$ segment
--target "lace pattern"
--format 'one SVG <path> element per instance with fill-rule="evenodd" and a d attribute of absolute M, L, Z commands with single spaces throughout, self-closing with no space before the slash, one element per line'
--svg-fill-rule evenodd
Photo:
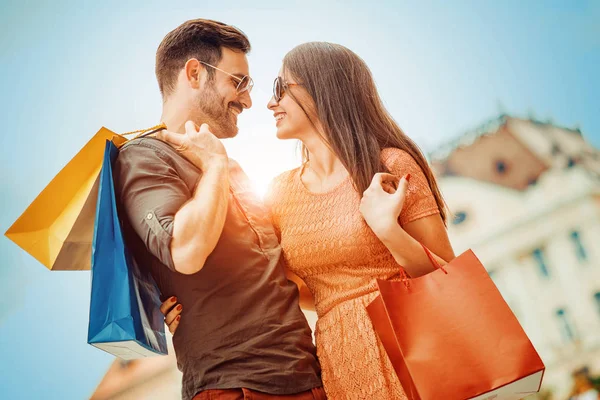
<path fill-rule="evenodd" d="M 324 387 L 329 399 L 406 399 L 405 394 L 364 307 L 377 295 L 376 279 L 400 279 L 400 267 L 387 249 L 369 228 L 359 211 L 360 197 L 349 179 L 328 193 L 316 194 L 307 190 L 300 180 L 300 168 L 281 174 L 274 181 L 266 200 L 275 227 L 281 237 L 281 243 L 288 268 L 304 280 L 314 297 L 318 318 L 315 334 L 318 356 L 321 364 Z M 391 172 L 400 176 L 410 173 L 411 177 L 404 208 L 398 219 L 402 225 L 423 217 L 440 213 L 424 174 L 413 158 L 407 153 L 398 149 L 389 148 L 382 151 L 382 159 Z"/>

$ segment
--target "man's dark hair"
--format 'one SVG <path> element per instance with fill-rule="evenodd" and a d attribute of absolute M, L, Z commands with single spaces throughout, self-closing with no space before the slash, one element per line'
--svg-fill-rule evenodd
<path fill-rule="evenodd" d="M 157 50 L 155 71 L 161 94 L 165 99 L 174 89 L 178 73 L 191 57 L 216 66 L 221 60 L 223 47 L 246 54 L 250 51 L 251 47 L 249 40 L 245 34 L 237 28 L 217 21 L 201 19 L 187 21 L 166 35 Z M 209 67 L 208 72 L 210 80 L 215 72 Z"/>

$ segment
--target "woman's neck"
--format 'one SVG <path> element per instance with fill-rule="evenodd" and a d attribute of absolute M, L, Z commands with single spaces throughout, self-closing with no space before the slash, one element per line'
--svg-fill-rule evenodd
<path fill-rule="evenodd" d="M 309 160 L 308 165 L 312 171 L 321 181 L 332 177 L 337 176 L 346 170 L 341 161 L 333 151 L 320 139 L 307 142 L 303 142 L 307 149 L 309 154 Z"/>

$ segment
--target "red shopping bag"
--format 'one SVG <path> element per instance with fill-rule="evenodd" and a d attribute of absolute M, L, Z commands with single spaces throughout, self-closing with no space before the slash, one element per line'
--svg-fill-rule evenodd
<path fill-rule="evenodd" d="M 505 400 L 519 399 L 539 391 L 545 370 L 544 364 L 516 318 L 504 300 L 482 264 L 470 249 L 443 267 L 439 266 L 427 248 L 423 246 L 429 257 L 437 268 L 434 272 L 418 278 L 399 281 L 377 280 L 380 295 L 366 309 L 409 399 L 414 400 L 455 400 L 474 399 Z"/>

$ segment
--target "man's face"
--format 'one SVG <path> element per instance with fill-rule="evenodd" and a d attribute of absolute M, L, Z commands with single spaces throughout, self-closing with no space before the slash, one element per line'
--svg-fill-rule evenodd
<path fill-rule="evenodd" d="M 252 102 L 248 91 L 238 94 L 236 89 L 240 79 L 249 74 L 248 60 L 244 53 L 223 48 L 221 61 L 216 65 L 221 71 L 206 65 L 201 64 L 201 70 L 205 69 L 195 100 L 193 113 L 198 117 L 196 123 L 207 122 L 212 132 L 219 138 L 228 138 L 236 136 L 238 132 L 237 122 L 238 116 L 243 110 L 251 107 Z M 212 76 L 209 80 L 207 71 L 211 69 Z M 234 78 L 226 73 L 233 75 L 239 79 Z"/>

